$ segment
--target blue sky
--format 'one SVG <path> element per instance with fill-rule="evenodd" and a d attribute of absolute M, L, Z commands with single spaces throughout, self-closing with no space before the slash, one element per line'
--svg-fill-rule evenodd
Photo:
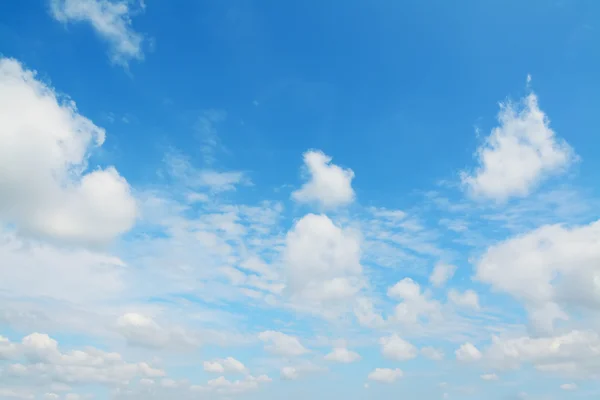
<path fill-rule="evenodd" d="M 0 399 L 295 399 L 366 398 L 531 400 L 596 399 L 600 374 L 600 240 L 597 127 L 600 5 L 593 1 L 307 1 L 26 0 L 0 4 L 0 352 Z"/>

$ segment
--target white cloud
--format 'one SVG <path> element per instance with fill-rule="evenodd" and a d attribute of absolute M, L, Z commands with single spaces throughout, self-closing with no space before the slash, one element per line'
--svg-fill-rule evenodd
<path fill-rule="evenodd" d="M 576 157 L 573 151 L 565 141 L 556 138 L 554 131 L 550 128 L 548 118 L 539 108 L 537 96 L 532 92 L 518 104 L 502 104 L 498 119 L 500 126 L 494 128 L 482 146 L 477 151 L 478 167 L 473 173 L 463 172 L 461 176 L 462 182 L 474 196 L 504 201 L 511 197 L 523 197 L 528 195 L 537 184 L 549 175 L 562 172 Z"/>
<path fill-rule="evenodd" d="M 105 139 L 105 131 L 78 113 L 74 103 L 68 100 L 60 101 L 53 89 L 36 79 L 35 73 L 24 69 L 17 60 L 2 58 L 0 62 L 0 175 L 0 221 L 15 225 L 20 232 L 66 242 L 104 243 L 131 228 L 136 218 L 136 204 L 127 181 L 112 167 L 87 171 L 87 160 L 93 148 L 102 145 Z"/>
<path fill-rule="evenodd" d="M 453 303 L 461 307 L 470 308 L 476 310 L 480 310 L 479 298 L 476 292 L 472 290 L 467 290 L 461 294 L 458 290 L 451 289 L 448 293 L 448 299 Z"/>
<path fill-rule="evenodd" d="M 369 374 L 368 377 L 369 380 L 376 381 L 382 383 L 392 383 L 399 379 L 403 376 L 403 371 L 399 369 L 377 368 Z"/>
<path fill-rule="evenodd" d="M 243 363 L 236 359 L 232 357 L 228 357 L 220 360 L 209 361 L 205 361 L 203 364 L 204 370 L 211 373 L 237 373 L 244 374 L 248 372 L 247 368 L 245 367 Z"/>
<path fill-rule="evenodd" d="M 257 389 L 262 384 L 268 383 L 272 381 L 271 378 L 266 375 L 261 375 L 256 377 L 249 375 L 242 380 L 230 381 L 223 376 L 217 378 L 207 382 L 207 389 L 222 395 L 232 395 L 245 393 L 249 391 Z M 200 387 L 196 387 L 194 391 L 202 391 Z"/>
<path fill-rule="evenodd" d="M 455 351 L 456 359 L 463 362 L 471 362 L 478 361 L 482 358 L 482 354 L 472 343 L 466 343 L 462 345 L 461 344 L 460 348 Z"/>
<path fill-rule="evenodd" d="M 398 361 L 404 361 L 416 358 L 418 354 L 418 349 L 413 345 L 407 341 L 401 338 L 398 335 L 394 334 L 392 336 L 388 337 L 381 338 L 379 342 L 381 346 L 381 351 L 384 357 Z"/>
<path fill-rule="evenodd" d="M 499 377 L 494 373 L 490 373 L 488 374 L 483 374 L 479 377 L 483 380 L 486 381 L 495 381 L 499 380 Z"/>
<path fill-rule="evenodd" d="M 301 359 L 296 359 L 292 365 L 284 365 L 280 370 L 280 376 L 282 380 L 296 380 L 300 378 L 308 375 L 321 374 L 327 372 L 328 368 L 315 364 L 309 360 Z"/>
<path fill-rule="evenodd" d="M 389 297 L 403 300 L 396 307 L 392 319 L 400 323 L 416 325 L 424 318 L 430 320 L 440 320 L 442 317 L 441 310 L 441 306 L 439 302 L 430 298 L 427 293 L 422 293 L 420 285 L 409 278 L 404 278 L 393 286 L 388 289 L 387 294 Z"/>
<path fill-rule="evenodd" d="M 22 390 L 17 390 L 9 388 L 0 388 L 0 398 L 13 399 L 27 400 L 31 399 L 31 400 L 35 399 L 35 396 L 30 392 Z"/>
<path fill-rule="evenodd" d="M 205 361 L 203 364 L 204 371 L 211 373 L 214 373 L 221 374 L 225 372 L 225 369 L 221 362 L 215 361 Z"/>
<path fill-rule="evenodd" d="M 83 249 L 60 248 L 46 244 L 24 240 L 13 233 L 4 234 L 0 229 L 0 276 L 0 291 L 13 296 L 43 297 L 49 299 L 62 300 L 79 304 L 88 304 L 96 301 L 114 298 L 121 295 L 125 287 L 123 280 L 125 263 L 118 258 L 105 254 Z"/>
<path fill-rule="evenodd" d="M 62 23 L 79 22 L 86 22 L 90 24 L 98 35 L 108 42 L 110 46 L 110 56 L 113 63 L 126 67 L 131 59 L 142 60 L 144 56 L 142 46 L 144 38 L 142 34 L 133 31 L 131 18 L 137 11 L 130 8 L 132 2 L 128 0 L 111 1 L 107 0 L 50 0 L 50 8 L 53 18 Z M 140 0 L 140 6 L 138 10 L 144 10 L 144 3 Z"/>
<path fill-rule="evenodd" d="M 7 338 L 0 336 L 0 360 L 2 360 L 11 359 L 16 357 L 18 353 L 18 349 L 16 345 L 15 344 L 10 342 Z"/>
<path fill-rule="evenodd" d="M 360 297 L 356 299 L 356 303 L 353 310 L 357 320 L 360 325 L 370 328 L 379 328 L 383 326 L 385 322 L 381 314 L 376 311 L 372 299 L 365 297 Z"/>
<path fill-rule="evenodd" d="M 352 230 L 338 227 L 325 215 L 308 214 L 298 221 L 286 236 L 286 245 L 284 254 L 287 276 L 288 288 L 292 296 L 305 301 L 317 303 L 330 300 L 339 300 L 351 298 L 362 288 L 362 267 L 360 263 L 360 240 L 358 234 Z"/>
<path fill-rule="evenodd" d="M 13 356 L 13 360 L 25 361 L 25 364 L 13 364 L 10 374 L 16 374 L 20 377 L 25 377 L 30 385 L 46 385 L 67 382 L 71 384 L 100 384 L 110 386 L 125 384 L 137 377 L 142 378 L 146 377 L 153 378 L 164 376 L 164 371 L 152 367 L 146 363 L 129 363 L 124 361 L 120 354 L 107 352 L 90 347 L 85 350 L 74 350 L 66 352 L 61 352 L 57 342 L 46 334 L 32 333 L 22 339 L 21 343 L 15 344 L 19 352 Z"/>
<path fill-rule="evenodd" d="M 432 273 L 429 278 L 431 284 L 436 287 L 441 287 L 445 285 L 448 280 L 452 278 L 457 268 L 453 265 L 442 263 L 436 264 Z"/>
<path fill-rule="evenodd" d="M 292 199 L 302 203 L 316 203 L 327 209 L 351 203 L 354 199 L 355 195 L 351 185 L 354 174 L 352 170 L 343 168 L 331 163 L 332 158 L 319 151 L 309 151 L 304 154 L 304 160 L 305 166 L 310 176 L 310 180 L 303 185 L 302 188 L 292 193 Z"/>
<path fill-rule="evenodd" d="M 577 389 L 577 385 L 572 383 L 569 383 L 560 385 L 561 390 L 572 391 Z"/>
<path fill-rule="evenodd" d="M 247 175 L 241 171 L 220 171 L 205 168 L 201 169 L 194 166 L 186 156 L 174 150 L 172 150 L 164 156 L 164 161 L 168 174 L 182 184 L 190 188 L 199 189 L 203 188 L 207 190 L 211 193 L 217 193 L 236 190 L 237 186 L 242 185 L 252 185 L 251 181 Z M 206 201 L 208 194 L 195 192 L 190 200 L 201 201 Z"/>
<path fill-rule="evenodd" d="M 588 225 L 572 227 L 557 225 L 548 225 L 489 247 L 476 264 L 476 279 L 489 284 L 497 291 L 507 293 L 524 302 L 529 312 L 535 329 L 543 333 L 551 333 L 556 319 L 567 319 L 568 315 L 564 312 L 564 308 L 573 307 L 580 310 L 593 309 L 600 304 L 600 220 Z"/>
<path fill-rule="evenodd" d="M 299 374 L 296 368 L 287 366 L 289 367 L 283 367 L 281 370 L 281 378 L 284 380 L 296 380 L 299 378 Z"/>
<path fill-rule="evenodd" d="M 323 358 L 328 361 L 332 361 L 342 363 L 350 363 L 361 360 L 361 356 L 358 353 L 351 351 L 344 347 L 336 347 L 329 353 Z"/>
<path fill-rule="evenodd" d="M 164 327 L 160 325 L 150 317 L 137 313 L 132 312 L 121 315 L 117 321 L 117 329 L 120 334 L 124 336 L 129 344 L 136 346 L 146 347 L 155 349 L 169 347 L 175 348 L 180 347 L 191 347 L 199 345 L 199 340 L 181 328 L 177 327 Z"/>
<path fill-rule="evenodd" d="M 287 335 L 281 332 L 273 331 L 263 331 L 258 336 L 259 340 L 270 344 L 265 345 L 265 349 L 268 351 L 278 355 L 291 357 L 298 356 L 308 353 L 308 351 L 300 342 L 297 337 Z"/>
<path fill-rule="evenodd" d="M 431 360 L 438 361 L 443 359 L 444 357 L 444 353 L 440 350 L 428 346 L 426 347 L 422 347 L 420 351 L 423 356 Z"/>
<path fill-rule="evenodd" d="M 512 338 L 504 338 L 494 337 L 491 345 L 485 352 L 485 358 L 488 363 L 496 368 L 517 368 L 523 364 L 531 364 L 539 371 L 578 378 L 600 378 L 600 336 L 594 331 L 572 331 L 563 335 L 532 338 L 527 336 Z"/>

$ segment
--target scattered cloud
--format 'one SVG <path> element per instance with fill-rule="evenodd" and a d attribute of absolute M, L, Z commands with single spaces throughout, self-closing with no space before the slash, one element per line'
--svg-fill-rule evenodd
<path fill-rule="evenodd" d="M 324 357 L 326 361 L 331 361 L 340 363 L 344 363 L 346 364 L 355 362 L 360 360 L 361 356 L 357 353 L 350 350 L 344 347 L 336 347 L 329 353 Z"/>
<path fill-rule="evenodd" d="M 482 354 L 473 344 L 469 343 L 464 343 L 466 344 L 461 345 L 459 349 L 455 351 L 456 359 L 462 362 L 471 362 L 478 361 L 482 358 Z"/>
<path fill-rule="evenodd" d="M 486 381 L 495 381 L 499 380 L 499 377 L 494 373 L 490 373 L 488 374 L 483 374 L 479 377 L 483 380 Z"/>
<path fill-rule="evenodd" d="M 444 355 L 443 351 L 440 350 L 433 347 L 428 346 L 426 347 L 421 348 L 420 353 L 425 357 L 431 360 L 438 361 L 443 359 Z"/>
<path fill-rule="evenodd" d="M 388 383 L 386 384 L 392 383 L 403 377 L 403 371 L 399 369 L 377 368 L 369 374 L 367 379 L 382 383 Z"/>
<path fill-rule="evenodd" d="M 410 343 L 395 334 L 393 336 L 381 338 L 379 342 L 381 346 L 381 351 L 384 357 L 394 360 L 399 361 L 405 361 L 413 359 L 417 357 L 418 351 L 416 347 Z"/>
<path fill-rule="evenodd" d="M 170 347 L 173 348 L 188 348 L 198 346 L 200 341 L 196 336 L 187 332 L 183 329 L 178 327 L 171 327 L 167 328 L 160 325 L 151 318 L 147 316 L 137 313 L 126 313 L 119 317 L 117 321 L 117 329 L 126 339 L 130 345 L 146 347 L 153 349 Z"/>
<path fill-rule="evenodd" d="M 281 378 L 284 380 L 296 380 L 299 378 L 299 374 L 295 367 L 285 367 L 281 369 Z"/>
<path fill-rule="evenodd" d="M 567 169 L 577 158 L 574 151 L 555 135 L 533 92 L 519 103 L 502 105 L 500 123 L 477 151 L 479 167 L 439 190 L 455 191 L 462 183 L 472 197 L 496 200 L 496 204 L 475 203 L 458 190 L 456 199 L 428 191 L 422 204 L 392 204 L 379 197 L 377 206 L 354 203 L 354 171 L 331 163 L 333 158 L 315 149 L 304 153 L 305 183 L 290 196 L 292 201 L 318 207 L 314 213 L 303 214 L 305 207 L 286 207 L 290 199 L 269 199 L 269 192 L 255 192 L 249 172 L 223 169 L 216 153 L 226 150 L 216 128 L 227 119 L 224 110 L 204 110 L 192 128 L 199 137 L 198 158 L 171 149 L 160 163 L 157 182 L 127 181 L 113 166 L 93 163 L 107 133 L 79 112 L 74 102 L 57 92 L 16 60 L 1 58 L 0 67 L 0 325 L 8 328 L 0 338 L 0 398 L 88 399 L 96 389 L 115 399 L 145 400 L 213 398 L 228 399 L 260 389 L 272 381 L 273 374 L 285 381 L 302 380 L 348 369 L 362 369 L 369 382 L 390 383 L 419 374 L 413 368 L 422 361 L 436 378 L 462 368 L 484 381 L 509 380 L 504 371 L 521 368 L 524 374 L 547 374 L 568 382 L 600 379 L 600 344 L 597 311 L 600 301 L 600 221 L 588 220 L 594 203 L 572 188 L 545 190 L 541 183 Z M 87 21 L 113 44 L 115 62 L 125 66 L 133 59 L 141 59 L 142 36 L 131 30 L 134 2 L 121 0 L 53 0 L 52 14 L 62 22 Z M 477 386 L 439 385 L 440 396 L 471 395 L 496 386 L 480 382 Z M 192 359 L 201 363 L 203 382 L 193 382 L 187 372 Z M 374 368 L 379 351 L 386 364 L 402 363 L 402 369 Z M 138 52 L 116 44 L 119 35 L 139 47 Z M 574 383 L 564 383 L 561 390 L 577 390 Z M 20 332 L 35 332 L 20 339 L 14 336 Z M 291 387 L 300 383 L 280 382 Z"/>
<path fill-rule="evenodd" d="M 498 118 L 499 126 L 494 128 L 483 144 L 476 151 L 479 167 L 474 172 L 463 172 L 461 176 L 463 184 L 473 196 L 485 198 L 503 202 L 512 197 L 526 197 L 543 180 L 549 176 L 562 172 L 577 158 L 573 150 L 564 140 L 557 138 L 555 133 L 550 127 L 548 117 L 539 107 L 537 96 L 532 92 L 516 104 L 510 102 L 502 104 Z"/>
<path fill-rule="evenodd" d="M 258 337 L 262 342 L 269 343 L 265 346 L 265 350 L 278 355 L 289 357 L 299 356 L 309 352 L 300 342 L 296 337 L 284 334 L 285 333 L 274 331 L 264 331 L 259 334 Z"/>
<path fill-rule="evenodd" d="M 135 8 L 131 7 L 132 1 L 124 0 L 113 1 L 105 0 L 50 0 L 50 9 L 52 17 L 59 22 L 66 24 L 84 22 L 90 24 L 97 35 L 106 41 L 110 45 L 109 55 L 113 63 L 127 68 L 131 60 L 140 60 L 144 58 L 143 48 L 144 36 L 132 29 L 132 17 L 145 9 L 145 3 L 141 0 Z"/>
<path fill-rule="evenodd" d="M 410 278 L 404 278 L 393 286 L 388 289 L 387 293 L 388 297 L 403 300 L 396 306 L 392 320 L 407 325 L 415 325 L 425 320 L 429 321 L 442 319 L 441 310 L 441 305 L 437 300 L 431 299 L 428 293 L 422 292 L 420 285 L 415 282 Z"/>
<path fill-rule="evenodd" d="M 462 293 L 456 290 L 452 289 L 448 292 L 448 299 L 453 303 L 458 306 L 468 308 L 475 310 L 480 310 L 479 298 L 476 292 L 470 289 L 463 292 Z"/>
<path fill-rule="evenodd" d="M 332 158 L 319 151 L 309 151 L 304 154 L 304 160 L 305 166 L 309 175 L 309 181 L 304 184 L 300 189 L 292 193 L 292 199 L 301 203 L 315 203 L 326 209 L 330 209 L 338 206 L 350 204 L 356 197 L 351 185 L 354 174 L 352 170 L 343 168 L 331 163 Z"/>
<path fill-rule="evenodd" d="M 432 273 L 429 278 L 430 283 L 436 287 L 441 287 L 445 285 L 448 280 L 452 278 L 456 270 L 456 266 L 448 264 L 441 263 L 436 264 Z"/>
<path fill-rule="evenodd" d="M 248 372 L 247 368 L 245 367 L 243 363 L 236 359 L 232 357 L 228 357 L 222 360 L 206 361 L 203 364 L 204 369 L 206 372 L 222 374 L 225 373 L 235 373 L 244 374 Z"/>

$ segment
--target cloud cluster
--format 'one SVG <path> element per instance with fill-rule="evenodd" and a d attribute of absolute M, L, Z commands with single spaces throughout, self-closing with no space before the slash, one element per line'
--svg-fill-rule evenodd
<path fill-rule="evenodd" d="M 309 151 L 304 154 L 304 161 L 307 171 L 310 176 L 308 181 L 298 190 L 292 193 L 292 199 L 302 203 L 315 203 L 326 209 L 330 209 L 339 206 L 349 204 L 354 200 L 355 194 L 351 185 L 354 174 L 352 170 L 343 168 L 331 163 L 332 158 L 319 151 Z"/>
<path fill-rule="evenodd" d="M 201 367 L 210 378 L 202 386 L 168 376 L 164 369 L 123 360 L 133 354 L 173 355 L 169 351 L 191 351 L 210 341 L 225 346 L 234 343 L 268 353 L 259 372 L 279 372 L 281 380 L 292 381 L 313 373 L 354 363 L 371 362 L 378 344 L 382 358 L 408 367 L 420 356 L 440 362 L 451 348 L 459 365 L 468 363 L 482 368 L 472 376 L 477 380 L 496 381 L 499 371 L 531 365 L 536 371 L 580 379 L 600 379 L 600 339 L 592 319 L 600 305 L 600 222 L 544 225 L 508 238 L 494 234 L 495 238 L 446 251 L 444 241 L 430 226 L 440 224 L 438 216 L 423 218 L 416 207 L 409 211 L 379 207 L 362 208 L 359 212 L 339 208 L 354 202 L 353 171 L 332 163 L 332 158 L 317 150 L 304 153 L 307 182 L 291 194 L 295 202 L 317 205 L 324 214 L 308 213 L 282 223 L 283 204 L 266 200 L 254 206 L 229 201 L 238 186 L 251 184 L 244 172 L 196 168 L 189 159 L 173 152 L 164 157 L 170 183 L 160 189 L 133 190 L 114 167 L 90 168 L 88 163 L 105 139 L 105 131 L 80 114 L 72 101 L 64 98 L 13 59 L 0 60 L 0 312 L 0 323 L 10 325 L 16 320 L 56 327 L 55 331 L 89 334 L 91 343 L 118 344 L 125 350 L 118 353 L 91 348 L 64 351 L 48 334 L 32 333 L 17 343 L 0 336 L 1 396 L 28 398 L 36 395 L 18 388 L 34 385 L 44 390 L 48 399 L 74 397 L 69 386 L 95 385 L 109 388 L 114 398 L 144 399 L 226 397 L 250 392 L 271 381 L 268 375 L 253 375 L 255 361 L 231 357 L 204 359 Z M 564 170 L 576 157 L 568 145 L 556 137 L 532 93 L 519 108 L 511 103 L 502 107 L 499 125 L 478 151 L 479 168 L 461 179 L 472 195 L 502 201 L 530 194 L 546 177 Z M 96 0 L 53 0 L 52 15 L 62 21 L 88 21 L 114 45 L 114 61 L 123 64 L 141 56 L 141 37 L 131 30 L 129 2 Z M 529 316 L 532 329 L 508 322 L 502 311 L 489 310 L 487 296 L 505 293 L 522 304 Z M 361 354 L 327 338 L 326 351 L 309 337 L 323 326 L 352 337 Z M 394 383 L 405 375 L 401 369 L 369 367 L 368 381 Z M 467 288 L 469 260 L 473 262 L 476 283 L 486 285 L 495 293 Z M 212 123 L 225 117 L 219 114 L 202 120 L 202 129 L 214 136 Z M 453 229 L 451 234 L 464 239 L 467 229 Z M 238 327 L 254 333 L 235 338 Z M 562 390 L 576 390 L 575 384 L 564 383 Z M 422 343 L 435 335 L 437 343 Z"/>

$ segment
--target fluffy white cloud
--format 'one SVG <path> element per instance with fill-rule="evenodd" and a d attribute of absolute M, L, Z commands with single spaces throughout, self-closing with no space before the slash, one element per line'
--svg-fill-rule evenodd
<path fill-rule="evenodd" d="M 452 278 L 457 268 L 454 265 L 443 263 L 436 264 L 432 273 L 429 278 L 431 284 L 436 287 L 441 287 L 445 285 L 448 280 Z"/>
<path fill-rule="evenodd" d="M 568 319 L 563 308 L 594 309 L 600 305 L 600 220 L 588 225 L 572 227 L 557 225 L 544 226 L 525 234 L 504 241 L 488 248 L 476 264 L 476 278 L 491 285 L 495 290 L 507 293 L 524 302 L 529 312 L 535 328 L 542 332 L 551 333 L 555 319 Z"/>
<path fill-rule="evenodd" d="M 456 290 L 452 289 L 448 293 L 448 300 L 453 303 L 461 307 L 470 308 L 476 310 L 480 310 L 479 298 L 476 292 L 472 290 L 467 290 L 462 293 Z"/>
<path fill-rule="evenodd" d="M 521 197 L 528 195 L 540 181 L 549 175 L 563 171 L 576 157 L 567 143 L 557 138 L 549 125 L 548 117 L 539 109 L 537 96 L 532 92 L 518 104 L 502 104 L 498 119 L 500 126 L 494 128 L 483 144 L 477 151 L 479 166 L 473 173 L 463 172 L 461 177 L 463 183 L 475 197 L 482 197 L 502 201 L 514 196 Z"/>
<path fill-rule="evenodd" d="M 135 222 L 137 210 L 127 182 L 114 167 L 87 171 L 87 161 L 93 147 L 102 145 L 105 139 L 105 131 L 77 112 L 74 102 L 67 100 L 59 100 L 53 89 L 36 79 L 35 73 L 27 70 L 16 60 L 1 58 L 0 66 L 0 221 L 13 224 L 21 231 L 36 236 L 70 242 L 103 243 L 130 229 Z"/>
<path fill-rule="evenodd" d="M 336 347 L 329 353 L 325 356 L 325 360 L 330 361 L 342 363 L 350 363 L 361 360 L 361 356 L 358 353 L 351 351 L 344 347 Z"/>
<path fill-rule="evenodd" d="M 478 361 L 482 358 L 482 354 L 478 348 L 471 343 L 465 343 L 458 348 L 455 353 L 457 360 L 464 362 L 471 362 Z"/>
<path fill-rule="evenodd" d="M 177 327 L 164 327 L 160 325 L 150 317 L 137 313 L 127 313 L 120 316 L 117 321 L 117 329 L 120 334 L 124 336 L 130 345 L 152 348 L 177 347 L 185 347 L 196 346 L 200 343 L 198 339 L 181 328 Z"/>
<path fill-rule="evenodd" d="M 287 335 L 281 332 L 273 331 L 263 331 L 258 336 L 259 340 L 268 343 L 264 348 L 268 351 L 278 355 L 291 357 L 303 355 L 309 352 L 300 342 L 297 337 Z"/>
<path fill-rule="evenodd" d="M 310 179 L 299 190 L 292 192 L 292 198 L 298 202 L 307 203 L 316 203 L 325 208 L 332 208 L 350 203 L 354 200 L 355 195 L 351 185 L 354 174 L 352 170 L 343 168 L 331 163 L 332 158 L 319 151 L 309 151 L 304 154 L 304 161 L 306 169 L 310 175 Z"/>
<path fill-rule="evenodd" d="M 284 257 L 286 267 L 288 287 L 292 296 L 305 301 L 318 303 L 323 301 L 347 299 L 355 295 L 362 286 L 362 267 L 360 263 L 360 239 L 358 234 L 352 230 L 338 227 L 325 215 L 308 214 L 298 221 L 288 233 L 286 237 Z"/>
<path fill-rule="evenodd" d="M 203 364 L 204 370 L 211 373 L 239 373 L 244 374 L 248 372 L 247 368 L 245 367 L 243 363 L 236 359 L 232 357 L 228 357 L 222 360 L 206 361 Z"/>
<path fill-rule="evenodd" d="M 76 22 L 86 22 L 90 24 L 98 35 L 109 43 L 111 60 L 116 64 L 126 67 L 131 59 L 143 60 L 143 52 L 142 48 L 143 36 L 133 30 L 131 18 L 136 12 L 145 8 L 143 0 L 140 0 L 140 6 L 137 11 L 131 9 L 132 0 L 122 0 L 112 1 L 106 0 L 50 0 L 51 15 L 58 21 L 63 23 Z"/>
<path fill-rule="evenodd" d="M 403 376 L 403 371 L 399 369 L 377 368 L 369 374 L 367 379 L 383 383 L 392 383 L 399 379 Z"/>
<path fill-rule="evenodd" d="M 381 346 L 381 351 L 384 357 L 395 360 L 400 361 L 404 361 L 416 358 L 418 354 L 418 349 L 413 345 L 407 341 L 401 338 L 398 335 L 394 334 L 392 336 L 388 337 L 381 338 L 379 342 Z"/>
<path fill-rule="evenodd" d="M 416 324 L 420 322 L 424 319 L 430 320 L 441 320 L 441 306 L 439 302 L 430 298 L 428 293 L 423 293 L 419 284 L 408 278 L 404 278 L 393 286 L 388 289 L 387 294 L 390 298 L 399 299 L 403 300 L 395 307 L 395 312 L 392 318 L 395 321 L 405 324 Z"/>

